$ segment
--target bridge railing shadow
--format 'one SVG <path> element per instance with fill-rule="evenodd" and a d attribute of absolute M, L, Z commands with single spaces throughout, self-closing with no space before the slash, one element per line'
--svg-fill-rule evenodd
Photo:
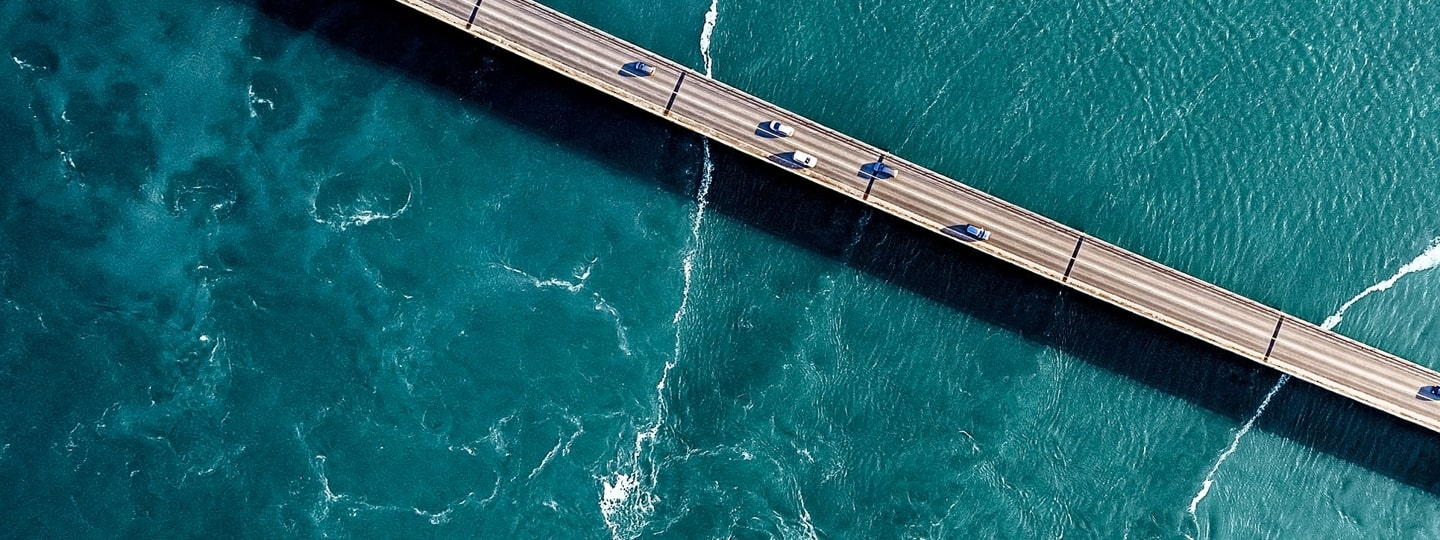
<path fill-rule="evenodd" d="M 1078 293 L 886 215 L 875 213 L 857 243 L 849 248 L 855 224 L 868 210 L 860 204 L 725 147 L 714 146 L 715 180 L 709 193 L 709 207 L 796 246 L 830 258 L 1082 360 L 1241 422 L 1251 415 L 1280 374 Z M 240 0 L 296 31 L 310 33 L 376 63 L 451 94 L 477 108 L 593 156 L 598 161 L 685 197 L 695 169 L 678 163 L 700 161 L 699 137 L 625 104 L 440 24 L 391 0 Z M 1440 436 L 1295 379 L 1272 402 L 1257 428 L 1322 451 L 1440 496 Z M 694 160 L 675 159 L 673 155 L 689 153 Z"/>

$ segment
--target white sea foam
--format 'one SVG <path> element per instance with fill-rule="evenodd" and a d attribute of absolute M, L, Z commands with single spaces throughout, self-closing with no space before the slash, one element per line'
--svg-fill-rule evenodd
<path fill-rule="evenodd" d="M 657 501 L 652 491 L 656 481 L 657 466 L 651 454 L 659 431 L 668 413 L 664 393 L 671 373 L 683 351 L 683 337 L 682 324 L 688 311 L 692 291 L 695 259 L 703 247 L 702 226 L 704 220 L 708 193 L 713 177 L 713 168 L 708 139 L 702 144 L 704 160 L 701 179 L 696 194 L 696 207 L 691 217 L 690 246 L 682 257 L 682 281 L 681 300 L 672 320 L 675 327 L 675 338 L 671 359 L 666 361 L 656 387 L 656 413 L 649 425 L 636 433 L 634 444 L 628 456 L 621 456 L 615 472 L 608 479 L 602 480 L 603 490 L 600 503 L 602 514 L 614 538 L 633 538 L 640 535 Z"/>
<path fill-rule="evenodd" d="M 1343 319 L 1344 313 L 1357 302 L 1373 293 L 1388 290 L 1406 275 L 1440 267 L 1440 238 L 1436 238 L 1424 252 L 1404 265 L 1391 277 L 1367 288 L 1347 301 L 1333 314 L 1325 319 L 1320 327 L 1326 330 L 1333 330 Z M 1290 379 L 1290 375 L 1282 375 L 1263 399 L 1258 407 L 1234 435 L 1230 444 L 1215 460 L 1188 508 L 1188 514 L 1192 524 L 1199 530 L 1199 521 L 1196 513 L 1199 505 L 1209 494 L 1214 484 L 1215 476 L 1223 463 L 1236 451 L 1242 438 L 1248 433 L 1274 397 Z M 1195 538 L 1186 533 L 1186 538 Z"/>
<path fill-rule="evenodd" d="M 690 237 L 690 245 L 681 259 L 682 281 L 681 302 L 671 321 L 677 326 L 674 357 L 678 358 L 680 351 L 680 332 L 678 326 L 688 312 L 694 269 L 695 258 L 703 247 L 703 239 L 700 234 L 708 203 L 708 194 L 713 178 L 713 164 L 708 138 L 702 142 L 703 159 L 702 173 L 696 193 L 696 206 L 691 216 Z"/>
<path fill-rule="evenodd" d="M 1213 484 L 1215 475 L 1222 464 L 1236 451 L 1241 440 L 1252 428 L 1255 422 L 1263 413 L 1273 398 L 1289 380 L 1289 375 L 1282 375 L 1277 382 L 1264 397 L 1261 403 L 1248 419 L 1235 434 L 1230 444 L 1217 458 L 1213 463 L 1205 478 L 1199 491 L 1192 499 L 1188 509 L 1190 516 L 1195 519 L 1196 511 L 1200 502 L 1207 496 Z"/>
<path fill-rule="evenodd" d="M 509 441 L 505 434 L 505 429 L 508 424 L 516 419 L 513 415 L 503 418 L 490 426 L 486 437 L 481 439 L 490 443 L 496 455 L 508 457 L 510 455 L 509 448 Z"/>
<path fill-rule="evenodd" d="M 572 277 L 577 281 L 572 281 L 555 278 L 541 279 L 527 272 L 504 263 L 496 263 L 496 265 L 512 273 L 525 277 L 536 288 L 542 289 L 547 288 L 561 288 L 573 293 L 583 289 L 586 281 L 590 276 L 598 258 L 590 258 L 586 264 L 575 268 L 572 273 Z"/>
<path fill-rule="evenodd" d="M 665 417 L 665 408 L 662 392 L 657 408 L 656 416 L 647 428 L 635 433 L 634 444 L 628 451 L 622 450 L 612 468 L 613 472 L 607 478 L 600 478 L 602 492 L 599 504 L 603 519 L 611 532 L 612 538 L 629 539 L 640 537 L 658 499 L 652 492 L 656 482 L 657 465 L 652 454 L 654 442 Z M 673 362 L 667 362 L 667 367 L 657 390 L 661 387 Z"/>
<path fill-rule="evenodd" d="M 335 492 L 331 486 L 326 467 L 327 457 L 322 453 L 316 453 L 311 461 L 311 472 L 319 482 L 321 488 L 320 499 L 310 513 L 312 523 L 323 530 L 329 529 L 331 525 L 329 519 L 337 509 L 344 515 L 352 517 L 365 513 L 413 514 L 425 518 L 432 525 L 441 525 L 450 522 L 456 509 L 469 505 L 486 506 L 495 496 L 499 488 L 498 477 L 494 491 L 488 498 L 477 500 L 475 491 L 469 492 L 463 497 L 447 504 L 444 510 L 431 512 L 414 505 L 379 505 L 371 503 L 364 497 Z M 302 425 L 296 424 L 295 429 L 296 436 L 308 453 L 309 449 Z"/>
<path fill-rule="evenodd" d="M 517 419 L 513 414 L 500 419 L 489 427 L 487 436 L 457 446 L 452 444 L 446 448 L 451 451 L 459 451 L 471 456 L 478 456 L 481 452 L 480 448 L 487 446 L 490 451 L 497 457 L 506 457 L 510 455 L 509 449 L 510 441 L 505 432 L 508 425 Z"/>
<path fill-rule="evenodd" d="M 691 215 L 689 245 L 681 259 L 682 283 L 680 303 L 672 319 L 676 331 L 671 359 L 666 361 L 656 387 L 656 409 L 654 417 L 645 428 L 636 431 L 633 448 L 621 452 L 606 478 L 599 479 L 602 487 L 599 504 L 603 518 L 615 539 L 641 536 L 659 498 L 653 494 L 658 466 L 653 457 L 655 440 L 668 415 L 664 393 L 670 374 L 682 354 L 683 344 L 682 323 L 688 313 L 693 283 L 695 259 L 703 248 L 702 228 L 708 203 L 708 195 L 713 179 L 714 166 L 709 140 L 705 138 L 702 142 L 703 157 L 701 174 L 695 197 L 695 208 Z M 700 37 L 700 48 L 707 78 L 714 73 L 710 52 L 711 37 L 718 20 L 718 0 L 712 0 Z"/>
<path fill-rule="evenodd" d="M 257 105 L 262 105 L 273 111 L 275 107 L 274 101 L 259 97 L 254 91 L 253 84 L 247 85 L 248 103 L 249 113 L 252 118 L 258 117 Z"/>
<path fill-rule="evenodd" d="M 536 289 L 559 288 L 572 293 L 577 293 L 584 289 L 586 282 L 599 258 L 593 258 L 588 260 L 586 264 L 575 268 L 572 275 L 575 281 L 553 278 L 541 279 L 525 271 L 503 263 L 493 263 L 498 267 L 524 278 Z M 614 321 L 618 345 L 622 352 L 628 356 L 632 354 L 628 339 L 628 330 L 619 311 L 603 297 L 599 292 L 592 292 L 593 309 L 606 314 Z"/>
<path fill-rule="evenodd" d="M 348 215 L 343 215 L 339 226 L 342 231 L 349 226 L 363 226 L 375 221 L 394 219 L 408 211 L 413 201 L 413 191 L 408 194 L 405 202 L 401 207 L 392 212 L 375 211 L 373 207 L 385 201 L 369 196 L 361 197 L 356 204 L 356 209 Z"/>
<path fill-rule="evenodd" d="M 326 455 L 318 454 L 311 459 L 311 469 L 321 483 L 322 491 L 322 498 L 316 508 L 311 511 L 311 518 L 314 523 L 319 524 L 328 520 L 334 503 L 342 501 L 342 497 L 336 495 L 331 488 L 330 483 L 325 471 Z"/>
<path fill-rule="evenodd" d="M 369 193 L 362 193 L 352 202 L 345 204 L 335 204 L 327 208 L 323 217 L 318 207 L 321 189 L 327 181 L 337 178 L 339 174 L 329 175 L 316 182 L 310 198 L 310 212 L 313 220 L 338 231 L 344 231 L 353 226 L 364 226 L 376 221 L 389 220 L 399 218 L 411 209 L 419 186 L 419 180 L 414 178 L 404 166 L 392 159 L 389 164 L 399 169 L 408 180 L 408 184 L 404 202 L 399 207 L 392 210 L 381 208 L 391 202 L 391 197 L 384 195 L 377 195 Z"/>
<path fill-rule="evenodd" d="M 577 430 L 571 434 L 568 438 L 559 438 L 554 446 L 534 469 L 526 476 L 529 481 L 542 472 L 547 465 L 558 455 L 568 455 L 571 447 L 576 439 L 584 432 L 583 426 L 578 421 L 572 417 L 570 420 L 576 424 Z"/>
<path fill-rule="evenodd" d="M 804 500 L 803 494 L 797 484 L 796 489 L 796 496 L 799 513 L 798 517 L 804 534 L 804 538 L 812 540 L 818 539 L 818 533 L 813 524 L 812 519 Z"/>
<path fill-rule="evenodd" d="M 718 0 L 712 0 L 711 4 L 705 15 L 700 38 L 700 48 L 704 64 L 706 77 L 713 77 L 713 71 L 712 60 L 710 50 L 712 39 L 713 31 L 718 21 Z"/>
<path fill-rule="evenodd" d="M 484 507 L 493 497 L 493 493 L 489 498 L 477 501 L 475 492 L 467 492 L 465 496 L 458 500 L 448 503 L 445 509 L 441 511 L 435 512 L 426 511 L 417 507 L 411 507 L 410 509 L 415 515 L 423 517 L 432 525 L 441 525 L 450 522 L 455 511 L 460 508 L 473 504 Z M 387 510 L 392 509 L 399 511 L 404 510 L 397 507 L 387 507 Z"/>
<path fill-rule="evenodd" d="M 632 491 L 638 486 L 636 480 L 629 475 L 623 474 L 616 474 L 610 479 L 602 481 L 602 496 L 601 505 L 602 511 L 607 517 L 619 511 L 618 505 L 629 499 Z"/>
<path fill-rule="evenodd" d="M 1331 329 L 1341 322 L 1346 311 L 1353 305 L 1372 293 L 1388 290 L 1406 275 L 1435 268 L 1440 265 L 1440 238 L 1436 238 L 1431 244 L 1420 256 L 1402 266 L 1396 273 L 1389 278 L 1366 289 L 1345 303 L 1333 314 L 1325 319 L 1321 326 L 1322 328 Z"/>
<path fill-rule="evenodd" d="M 595 309 L 607 314 L 614 320 L 618 344 L 623 353 L 629 357 L 632 353 L 629 344 L 627 330 L 618 311 L 610 304 L 598 293 L 593 293 L 593 297 L 595 304 Z"/>
<path fill-rule="evenodd" d="M 67 455 L 73 452 L 80 444 L 76 441 L 76 432 L 82 428 L 84 424 L 78 423 L 69 431 L 64 449 Z"/>
<path fill-rule="evenodd" d="M 492 493 L 485 498 L 478 501 L 478 506 L 483 507 L 488 506 L 497 497 L 502 481 L 501 477 L 497 474 L 496 480 L 492 488 Z"/>

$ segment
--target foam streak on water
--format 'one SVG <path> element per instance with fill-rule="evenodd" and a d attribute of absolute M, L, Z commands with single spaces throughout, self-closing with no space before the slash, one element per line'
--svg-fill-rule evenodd
<path fill-rule="evenodd" d="M 376 221 L 391 220 L 401 217 L 411 209 L 420 186 L 419 179 L 412 177 L 408 169 L 400 163 L 392 159 L 389 164 L 396 168 L 407 180 L 408 184 L 403 203 L 395 208 L 394 194 L 362 192 L 352 201 L 338 202 L 328 205 L 323 211 L 319 206 L 321 191 L 327 181 L 332 181 L 343 176 L 339 174 L 330 175 L 315 182 L 310 202 L 310 215 L 315 222 L 327 226 L 336 231 L 345 231 L 352 226 L 364 226 Z M 252 96 L 252 113 L 254 100 Z"/>
<path fill-rule="evenodd" d="M 573 293 L 583 289 L 586 281 L 589 277 L 598 258 L 588 259 L 587 264 L 575 268 L 573 275 L 576 281 L 572 281 L 553 278 L 541 279 L 525 271 L 503 263 L 497 263 L 498 266 L 510 272 L 526 278 L 532 286 L 538 289 L 553 288 L 561 288 Z"/>
<path fill-rule="evenodd" d="M 1370 294 L 1386 290 L 1392 287 L 1403 277 L 1411 273 L 1432 269 L 1440 265 L 1440 238 L 1436 238 L 1426 250 L 1418 257 L 1401 267 L 1393 276 L 1366 289 L 1345 303 L 1333 314 L 1325 319 L 1321 327 L 1327 329 L 1332 329 L 1341 322 L 1346 311 L 1356 303 Z"/>
<path fill-rule="evenodd" d="M 1326 330 L 1333 330 L 1343 319 L 1344 313 L 1353 305 L 1370 294 L 1386 290 L 1392 287 L 1404 276 L 1413 273 L 1433 269 L 1440 265 L 1440 238 L 1436 238 L 1423 253 L 1404 265 L 1391 277 L 1367 288 L 1341 305 L 1335 313 L 1325 319 L 1320 326 Z M 1237 449 L 1241 440 L 1252 428 L 1257 419 L 1262 415 L 1272 399 L 1290 379 L 1290 375 L 1282 375 L 1277 382 L 1265 396 L 1258 407 L 1234 435 L 1230 444 L 1215 460 L 1203 481 L 1200 489 L 1193 498 L 1188 508 L 1188 512 L 1192 523 L 1198 527 L 1197 508 L 1210 491 L 1214 483 L 1214 478 L 1220 467 Z"/>
<path fill-rule="evenodd" d="M 705 15 L 700 38 L 700 48 L 704 64 L 705 75 L 708 77 L 713 77 L 713 70 L 712 59 L 710 49 L 713 31 L 718 21 L 718 0 L 712 0 L 709 9 Z"/>
<path fill-rule="evenodd" d="M 1282 375 L 1276 383 L 1265 396 L 1258 407 L 1236 433 L 1230 444 L 1218 457 L 1212 465 L 1205 478 L 1199 491 L 1192 500 L 1188 509 L 1190 516 L 1194 521 L 1199 503 L 1207 496 L 1213 484 L 1215 475 L 1222 464 L 1236 451 L 1241 440 L 1252 428 L 1257 419 L 1261 416 L 1273 398 L 1290 379 L 1290 375 Z"/>
<path fill-rule="evenodd" d="M 371 503 L 366 497 L 333 491 L 327 472 L 327 456 L 323 453 L 315 453 L 310 450 L 304 425 L 295 425 L 294 431 L 302 446 L 314 455 L 310 461 L 311 472 L 320 483 L 321 497 L 310 513 L 313 524 L 325 532 L 324 536 L 330 536 L 329 532 L 343 527 L 343 518 L 356 516 L 362 513 L 412 514 L 424 518 L 432 525 L 443 525 L 450 522 L 456 509 L 472 505 L 485 506 L 493 499 L 494 493 L 488 498 L 479 500 L 473 491 L 447 504 L 444 510 L 429 511 L 414 505 L 385 505 Z M 497 478 L 496 489 L 500 486 Z"/>
<path fill-rule="evenodd" d="M 695 258 L 703 248 L 702 227 L 708 203 L 708 195 L 713 179 L 714 165 L 709 139 L 702 141 L 702 170 L 695 197 L 695 209 L 691 215 L 689 246 L 682 258 L 682 280 L 681 299 L 673 318 L 675 336 L 672 357 L 666 361 L 660 378 L 656 385 L 656 415 L 646 428 L 637 432 L 629 456 L 622 456 L 622 461 L 617 468 L 625 472 L 615 472 L 602 481 L 601 513 L 614 538 L 636 538 L 642 533 L 658 499 L 652 492 L 656 482 L 657 466 L 653 454 L 655 440 L 668 414 L 664 393 L 671 372 L 682 354 L 683 344 L 682 324 L 688 312 L 693 282 Z M 718 17 L 718 0 L 713 0 L 707 12 L 700 39 L 700 48 L 707 78 L 713 74 L 710 50 L 711 36 Z"/>
<path fill-rule="evenodd" d="M 646 428 L 637 433 L 633 447 L 618 468 L 628 472 L 618 472 L 602 482 L 602 499 L 600 503 L 602 514 L 614 538 L 635 538 L 641 533 L 658 499 L 653 493 L 656 478 L 657 468 L 652 452 L 658 433 L 668 414 L 664 394 L 670 373 L 676 365 L 683 349 L 682 323 L 688 311 L 692 288 L 695 258 L 703 246 L 701 233 L 713 171 L 713 164 L 707 139 L 702 147 L 704 151 L 704 165 L 696 196 L 696 207 L 691 218 L 690 245 L 682 259 L 682 279 L 681 302 L 674 315 L 675 335 L 672 357 L 666 361 L 660 378 L 655 387 L 657 407 L 655 417 Z"/>
<path fill-rule="evenodd" d="M 587 280 L 599 258 L 590 258 L 585 265 L 576 267 L 573 272 L 574 281 L 552 278 L 541 279 L 525 271 L 503 263 L 494 263 L 494 265 L 509 272 L 523 277 L 536 289 L 558 288 L 573 293 L 577 293 L 584 289 Z M 614 321 L 617 343 L 620 349 L 627 357 L 633 353 L 629 346 L 628 334 L 619 311 L 598 292 L 592 292 L 593 309 L 606 315 Z"/>

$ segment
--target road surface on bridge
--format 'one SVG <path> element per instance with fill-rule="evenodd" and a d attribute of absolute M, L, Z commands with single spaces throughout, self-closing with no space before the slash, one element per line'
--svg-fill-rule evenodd
<path fill-rule="evenodd" d="M 1150 260 L 948 178 L 769 103 L 528 0 L 396 0 L 509 51 L 742 152 L 762 159 L 866 204 L 1196 338 L 1429 429 L 1440 432 L 1440 403 L 1416 398 L 1421 386 L 1440 384 L 1439 373 L 1332 332 Z M 868 192 L 867 165 L 882 159 L 897 172 L 894 177 L 876 181 Z M 775 119 L 797 128 L 791 137 L 766 137 L 757 130 L 762 123 Z M 984 242 L 953 234 L 954 227 L 975 223 L 993 232 Z M 796 149 L 819 158 L 814 168 L 798 168 L 786 158 Z M 624 66 L 640 60 L 656 68 L 650 76 L 634 76 Z"/>

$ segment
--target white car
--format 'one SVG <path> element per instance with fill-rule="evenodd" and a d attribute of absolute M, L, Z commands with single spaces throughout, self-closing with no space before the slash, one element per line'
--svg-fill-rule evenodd
<path fill-rule="evenodd" d="M 764 123 L 764 129 L 778 137 L 788 137 L 794 134 L 795 130 L 792 126 L 786 125 L 777 120 Z"/>
<path fill-rule="evenodd" d="M 817 158 L 809 154 L 799 151 L 794 151 L 791 159 L 802 168 L 810 168 L 815 166 L 818 162 Z"/>

